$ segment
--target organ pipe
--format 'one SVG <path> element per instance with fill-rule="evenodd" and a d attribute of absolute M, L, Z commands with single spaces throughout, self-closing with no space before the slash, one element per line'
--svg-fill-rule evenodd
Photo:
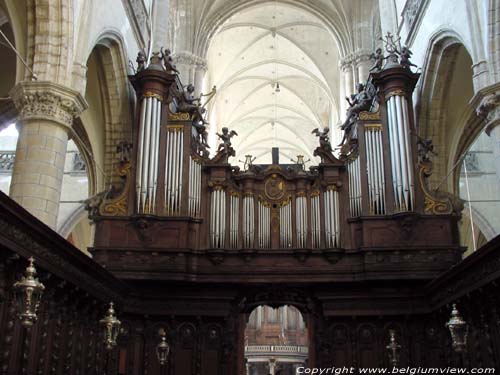
<path fill-rule="evenodd" d="M 243 201 L 243 248 L 249 248 L 253 247 L 254 231 L 254 197 L 250 194 L 244 196 Z"/>
<path fill-rule="evenodd" d="M 238 248 L 238 237 L 239 231 L 238 233 L 239 223 L 239 195 L 233 192 L 230 199 L 230 244 L 229 244 L 231 248 Z"/>
<path fill-rule="evenodd" d="M 183 126 L 167 126 L 167 144 L 165 170 L 165 189 L 164 193 L 165 197 L 165 211 L 168 216 L 173 216 L 180 215 L 181 211 L 182 191 L 183 151 Z M 198 193 L 201 199 L 201 190 L 198 186 L 199 193 Z M 198 199 L 197 203 L 199 212 L 200 203 Z M 201 179 L 201 168 L 200 170 L 200 181 Z M 198 184 L 197 185 L 201 185 L 201 180 Z"/>
<path fill-rule="evenodd" d="M 362 205 L 362 195 L 360 173 L 360 160 L 358 155 L 348 161 L 348 169 L 349 191 L 349 200 L 351 216 L 357 216 L 361 215 Z"/>
<path fill-rule="evenodd" d="M 296 198 L 296 217 L 297 239 L 297 247 L 303 248 L 306 246 L 307 238 L 307 199 L 305 195 L 301 195 Z"/>
<path fill-rule="evenodd" d="M 271 241 L 270 240 L 270 207 L 259 201 L 258 208 L 258 239 L 259 239 L 258 243 L 260 248 L 270 248 Z"/>
<path fill-rule="evenodd" d="M 383 160 L 382 155 L 382 138 L 381 125 L 367 125 L 365 128 L 366 152 L 367 166 L 368 188 L 368 193 L 370 213 L 376 215 L 385 214 L 385 182 Z"/>
<path fill-rule="evenodd" d="M 292 243 L 292 227 L 291 200 L 287 200 L 280 208 L 280 248 L 287 248 L 291 247 Z"/>
<path fill-rule="evenodd" d="M 226 222 L 226 192 L 219 188 L 211 192 L 211 213 L 210 232 L 211 244 L 212 248 L 223 248 L 225 244 Z"/>
<path fill-rule="evenodd" d="M 395 206 L 396 211 L 407 211 L 412 210 L 413 204 L 413 175 L 410 140 L 409 133 L 409 124 L 408 105 L 405 97 L 401 95 L 393 95 L 388 100 L 388 117 L 391 163 L 391 168 L 393 183 Z"/>
<path fill-rule="evenodd" d="M 312 248 L 320 248 L 320 235 L 321 231 L 320 220 L 320 202 L 319 191 L 311 196 L 311 221 L 312 243 Z"/>
<path fill-rule="evenodd" d="M 150 95 L 142 97 L 139 129 L 137 171 L 136 180 L 137 210 L 141 213 L 154 214 L 155 210 L 157 189 L 158 163 L 159 153 L 159 139 L 161 119 L 161 100 L 156 96 Z"/>
<path fill-rule="evenodd" d="M 194 216 L 196 217 L 200 215 L 201 199 L 201 163 L 199 159 L 193 159 L 193 157 L 190 157 L 189 162 L 189 179 L 188 202 L 188 212 L 190 216 Z"/>
<path fill-rule="evenodd" d="M 324 193 L 324 200 L 325 222 L 325 233 L 326 247 L 331 248 L 335 248 L 340 247 L 340 222 L 339 199 L 339 194 L 335 187 L 329 187 Z"/>

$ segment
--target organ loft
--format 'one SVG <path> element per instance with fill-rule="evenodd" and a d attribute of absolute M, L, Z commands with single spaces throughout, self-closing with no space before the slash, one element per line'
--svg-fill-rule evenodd
<path fill-rule="evenodd" d="M 176 66 L 169 50 L 158 49 L 149 56 L 140 51 L 128 79 L 134 91 L 131 141 L 120 141 L 112 151 L 115 176 L 109 188 L 83 201 L 91 226 L 92 243 L 87 256 L 3 194 L 0 199 L 0 375 L 28 374 L 195 375 L 291 375 L 307 368 L 471 367 L 500 365 L 497 271 L 499 267 L 498 240 L 492 240 L 464 266 L 458 228 L 465 202 L 451 193 L 429 188 L 436 154 L 432 141 L 422 137 L 415 104 L 416 86 L 424 77 L 410 59 L 413 53 L 387 32 L 382 47 L 373 52 L 370 69 L 359 70 L 359 85 L 346 99 L 341 144 L 332 140 L 333 126 L 307 130 L 316 146 L 309 151 L 317 161 L 309 162 L 303 154 L 290 162 L 279 157 L 279 148 L 265 150 L 272 158 L 270 163 L 259 163 L 250 150 L 241 161 L 236 140 L 250 135 L 210 117 L 207 104 L 219 94 L 216 86 L 207 95 L 181 77 L 182 66 Z M 15 92 L 18 107 L 39 99 L 65 107 L 68 103 L 26 91 Z M 80 137 L 77 120 L 72 137 Z M 279 81 L 272 88 L 279 93 Z"/>

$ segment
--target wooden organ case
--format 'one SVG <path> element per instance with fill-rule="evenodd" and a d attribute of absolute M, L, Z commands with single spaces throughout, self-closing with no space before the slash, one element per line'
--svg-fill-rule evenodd
<path fill-rule="evenodd" d="M 328 143 L 322 142 L 315 152 L 322 162 L 308 170 L 299 165 L 251 165 L 243 171 L 227 162 L 234 149 L 222 147 L 214 158 L 208 158 L 199 119 L 201 107 L 193 103 L 176 74 L 157 54 L 149 65 L 130 78 L 138 97 L 134 141 L 130 157 L 122 157 L 119 165 L 124 187 L 104 201 L 95 215 L 95 245 L 91 250 L 95 260 L 119 278 L 134 286 L 142 298 L 142 305 L 123 305 L 122 310 L 134 322 L 141 313 L 150 321 L 167 321 L 172 330 L 169 339 L 173 346 L 171 374 L 194 374 L 199 366 L 205 366 L 204 374 L 243 374 L 243 330 L 250 311 L 261 303 L 275 306 L 293 304 L 304 314 L 310 335 L 309 365 L 325 366 L 352 354 L 337 350 L 335 338 L 327 333 L 332 324 L 359 316 L 404 316 L 430 311 L 417 290 L 461 259 L 456 223 L 459 217 L 452 196 L 433 196 L 424 183 L 432 168 L 425 149 L 419 148 L 411 95 L 419 76 L 403 64 L 393 63 L 371 74 L 357 101 L 370 100 L 368 108 L 351 106 L 341 156 L 335 158 Z M 368 344 L 362 363 L 380 363 L 382 354 Z M 205 322 L 216 327 L 219 336 L 208 339 Z M 183 332 L 184 323 L 191 327 L 189 333 Z M 179 363 L 190 362 L 187 371 Z"/>

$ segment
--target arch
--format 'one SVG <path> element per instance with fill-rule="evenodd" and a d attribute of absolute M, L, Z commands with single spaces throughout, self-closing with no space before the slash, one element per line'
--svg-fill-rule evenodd
<path fill-rule="evenodd" d="M 453 170 L 456 160 L 461 156 L 457 154 L 460 138 L 468 124 L 476 118 L 475 113 L 469 102 L 474 94 L 472 75 L 472 61 L 471 54 L 463 42 L 459 34 L 452 30 L 441 30 L 434 34 L 430 41 L 427 49 L 422 77 L 422 82 L 416 109 L 416 117 L 419 121 L 417 132 L 420 137 L 432 139 L 438 155 L 434 161 L 434 172 L 430 179 L 430 183 L 434 188 L 439 186 L 445 190 L 452 191 L 456 189 L 455 178 L 447 178 L 448 174 Z M 455 107 L 451 108 L 450 97 L 456 100 Z M 456 90 L 459 85 L 461 90 Z M 442 183 L 446 179 L 446 184 Z"/>
<path fill-rule="evenodd" d="M 116 147 L 120 141 L 131 142 L 132 138 L 132 116 L 133 98 L 128 81 L 128 72 L 122 38 L 114 30 L 107 30 L 99 35 L 93 47 L 86 57 L 85 69 L 87 73 L 85 85 L 85 92 L 89 102 L 89 108 L 82 116 L 84 126 L 89 134 L 90 142 L 95 150 L 94 157 L 101 175 L 98 179 L 98 190 L 101 191 L 111 184 L 117 184 L 121 181 L 117 174 Z M 102 124 L 97 124 L 89 119 L 90 115 L 96 108 L 92 108 L 92 104 L 96 99 L 102 103 Z M 90 66 L 97 69 L 98 82 L 90 82 L 91 75 L 89 71 Z M 95 135 L 103 133 L 103 141 Z M 99 98 L 90 98 L 89 95 L 99 96 Z M 90 87 L 96 84 L 100 87 Z M 99 142 L 103 142 L 99 148 Z"/>

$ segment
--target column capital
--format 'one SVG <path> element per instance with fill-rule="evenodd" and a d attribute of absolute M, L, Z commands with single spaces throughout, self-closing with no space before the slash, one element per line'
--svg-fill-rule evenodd
<path fill-rule="evenodd" d="M 195 67 L 198 69 L 202 69 L 206 70 L 207 68 L 207 60 L 192 53 L 185 51 L 174 54 L 172 57 L 175 64 L 183 64 Z"/>
<path fill-rule="evenodd" d="M 19 113 L 18 120 L 46 120 L 53 121 L 65 127 L 71 127 L 74 119 L 80 115 L 88 106 L 87 102 L 79 92 L 64 86 L 48 81 L 26 81 L 18 83 L 11 91 L 10 94 Z"/>
<path fill-rule="evenodd" d="M 477 115 L 486 119 L 486 126 L 485 131 L 489 136 L 492 129 L 500 124 L 500 92 L 495 92 L 495 93 L 485 96 L 481 101 L 477 109 Z"/>

